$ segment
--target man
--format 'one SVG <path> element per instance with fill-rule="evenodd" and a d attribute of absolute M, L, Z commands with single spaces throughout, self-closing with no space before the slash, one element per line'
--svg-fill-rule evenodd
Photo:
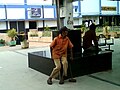
<path fill-rule="evenodd" d="M 67 36 L 68 31 L 67 26 L 66 28 L 65 26 L 61 28 L 58 36 L 54 38 L 55 39 L 51 42 L 50 47 L 52 50 L 52 57 L 54 61 L 55 67 L 52 72 L 48 80 L 47 81 L 47 82 L 50 86 L 52 83 L 52 78 L 53 78 L 57 77 L 61 69 L 61 64 L 62 62 L 63 69 L 63 73 L 60 79 L 59 85 L 60 84 L 64 84 L 64 78 L 62 77 L 67 76 L 68 63 L 67 60 L 67 49 L 69 48 L 71 53 L 71 57 L 72 61 L 73 59 L 72 49 L 73 45 L 70 40 Z"/>
<path fill-rule="evenodd" d="M 83 37 L 83 48 L 85 52 L 90 52 L 88 51 L 93 52 L 91 51 L 95 52 L 93 51 L 99 51 L 98 45 L 98 41 L 96 36 L 96 32 L 95 31 L 96 27 L 94 23 L 92 23 L 89 28 L 89 29 L 85 34 Z"/>

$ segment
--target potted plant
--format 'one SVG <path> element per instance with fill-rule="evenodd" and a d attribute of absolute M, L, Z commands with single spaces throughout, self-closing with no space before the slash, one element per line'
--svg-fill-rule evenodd
<path fill-rule="evenodd" d="M 5 40 L 1 39 L 0 40 L 0 46 L 5 46 Z"/>
<path fill-rule="evenodd" d="M 29 48 L 29 43 L 26 39 L 26 36 L 24 32 L 22 32 L 24 31 L 20 32 L 20 36 L 21 38 L 20 43 L 21 41 L 21 47 L 22 49 Z"/>
<path fill-rule="evenodd" d="M 42 35 L 44 37 L 50 37 L 51 35 L 50 26 L 49 28 L 47 24 L 46 27 L 45 27 L 43 32 Z"/>
<path fill-rule="evenodd" d="M 7 33 L 8 37 L 12 38 L 11 39 L 9 43 L 10 46 L 15 46 L 16 44 L 16 39 L 14 38 L 17 38 L 17 34 L 19 34 L 15 31 L 17 30 L 13 28 L 13 29 L 8 30 Z"/>

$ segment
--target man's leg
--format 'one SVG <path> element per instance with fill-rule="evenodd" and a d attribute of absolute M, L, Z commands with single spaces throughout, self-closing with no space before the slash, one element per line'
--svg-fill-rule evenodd
<path fill-rule="evenodd" d="M 51 85 L 52 83 L 52 78 L 54 78 L 58 75 L 61 68 L 60 59 L 54 59 L 55 68 L 53 70 L 48 80 L 47 79 L 47 83 Z"/>
<path fill-rule="evenodd" d="M 63 75 L 66 76 L 67 76 L 68 63 L 67 58 L 65 57 L 60 58 L 62 59 L 63 71 Z"/>
<path fill-rule="evenodd" d="M 66 57 L 61 57 L 61 59 L 62 69 L 63 69 L 60 75 L 60 80 L 59 84 L 64 84 L 64 76 L 67 76 L 68 63 Z"/>
<path fill-rule="evenodd" d="M 66 57 L 62 57 L 63 70 L 63 76 L 67 76 L 68 64 L 67 58 Z M 73 79 L 71 68 L 71 62 L 69 62 L 69 66 L 71 77 L 69 80 L 69 82 L 76 82 L 76 79 Z M 64 83 L 64 77 L 62 82 Z"/>

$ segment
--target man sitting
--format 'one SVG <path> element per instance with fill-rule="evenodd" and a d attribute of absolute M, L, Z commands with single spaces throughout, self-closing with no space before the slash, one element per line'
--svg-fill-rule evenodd
<path fill-rule="evenodd" d="M 95 29 L 96 31 L 96 27 L 94 23 L 93 22 L 90 26 L 88 31 L 84 33 L 86 34 L 83 36 L 83 46 L 84 52 L 97 52 L 101 50 L 102 49 L 98 48 L 98 40 L 97 39 Z"/>

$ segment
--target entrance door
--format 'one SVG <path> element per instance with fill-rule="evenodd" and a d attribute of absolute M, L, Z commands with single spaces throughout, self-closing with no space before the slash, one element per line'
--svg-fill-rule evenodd
<path fill-rule="evenodd" d="M 14 30 L 15 28 L 17 32 L 17 22 L 15 21 L 10 21 L 10 29 L 14 28 Z"/>
<path fill-rule="evenodd" d="M 18 21 L 18 27 L 19 33 L 22 31 L 26 32 L 25 31 L 25 22 L 23 21 Z"/>
<path fill-rule="evenodd" d="M 14 28 L 14 30 L 15 28 L 18 33 L 21 31 L 25 31 L 25 25 L 24 21 L 10 21 L 10 29 Z"/>
<path fill-rule="evenodd" d="M 36 29 L 37 26 L 36 21 L 29 21 L 29 29 Z"/>

